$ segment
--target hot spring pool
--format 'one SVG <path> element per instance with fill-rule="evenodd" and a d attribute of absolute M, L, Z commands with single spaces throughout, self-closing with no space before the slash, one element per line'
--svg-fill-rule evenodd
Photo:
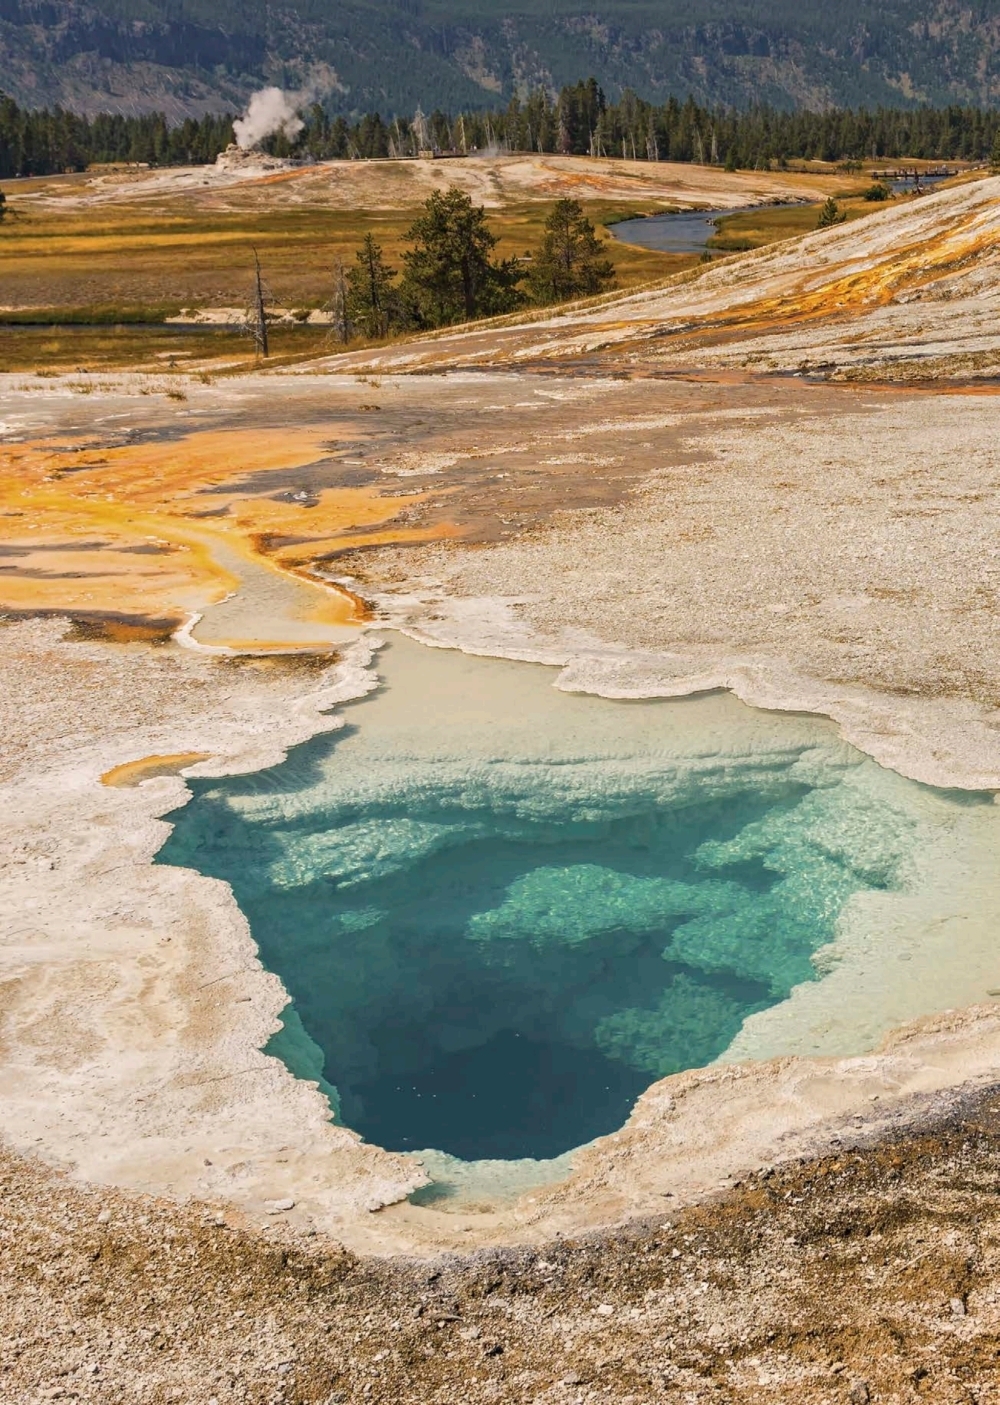
<path fill-rule="evenodd" d="M 268 967 L 280 976 L 290 996 L 283 1029 L 267 1047 L 298 1075 L 320 1081 L 338 1119 L 388 1150 L 443 1152 L 466 1161 L 553 1158 L 623 1124 L 638 1094 L 656 1078 L 721 1058 L 865 1051 L 892 1025 L 920 1013 L 981 999 L 1000 979 L 997 877 L 1000 811 L 990 795 L 934 791 L 883 769 L 843 742 L 825 719 L 753 710 L 725 693 L 670 701 L 616 702 L 556 690 L 554 670 L 430 649 L 398 637 L 377 657 L 382 688 L 343 709 L 347 726 L 294 749 L 284 763 L 257 774 L 194 781 L 158 861 L 193 868 L 229 882 Z"/>

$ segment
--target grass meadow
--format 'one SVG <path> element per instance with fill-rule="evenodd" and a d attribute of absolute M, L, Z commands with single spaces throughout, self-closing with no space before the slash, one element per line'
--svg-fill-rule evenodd
<path fill-rule="evenodd" d="M 373 232 L 391 266 L 401 269 L 407 231 L 420 209 L 417 200 L 393 208 L 351 209 L 283 197 L 284 186 L 148 192 L 137 181 L 134 192 L 104 201 L 89 199 L 80 178 L 7 183 L 9 215 L 0 226 L 0 371 L 37 372 L 131 368 L 144 370 L 243 369 L 253 361 L 253 348 L 237 327 L 176 325 L 166 319 L 212 309 L 242 309 L 249 303 L 256 249 L 270 297 L 291 319 L 271 327 L 272 360 L 295 361 L 335 349 L 328 327 L 306 324 L 306 316 L 331 304 L 337 263 L 349 266 L 365 232 Z M 724 220 L 709 244 L 720 253 L 753 247 L 815 228 L 816 205 L 781 209 L 766 207 Z M 539 245 L 552 199 L 516 199 L 488 212 L 500 255 L 524 257 Z M 699 257 L 644 250 L 607 237 L 606 246 L 622 290 L 653 282 L 696 265 Z M 586 214 L 599 229 L 623 218 L 622 200 L 583 200 Z M 652 214 L 672 208 L 663 202 L 639 201 L 626 214 Z M 877 208 L 854 198 L 845 201 L 850 218 Z"/>

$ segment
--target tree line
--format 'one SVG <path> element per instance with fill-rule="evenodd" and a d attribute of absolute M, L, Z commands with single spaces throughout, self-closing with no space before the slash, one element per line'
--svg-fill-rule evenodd
<path fill-rule="evenodd" d="M 145 163 L 158 166 L 212 163 L 233 139 L 232 116 L 212 114 L 170 126 L 162 113 L 131 116 L 100 114 L 90 119 L 61 109 L 26 110 L 0 92 L 0 178 L 47 175 L 83 170 L 95 163 Z"/>
<path fill-rule="evenodd" d="M 557 96 L 540 89 L 499 109 L 384 118 L 375 112 L 351 121 L 342 116 L 332 118 L 318 102 L 302 113 L 305 126 L 292 143 L 281 133 L 264 144 L 271 155 L 367 159 L 413 156 L 423 149 L 444 152 L 508 151 L 599 155 L 724 165 L 732 169 L 760 169 L 801 158 L 831 161 L 928 159 L 980 161 L 1000 156 L 1000 112 L 973 106 L 788 111 L 761 104 L 745 110 L 701 106 L 690 98 L 652 105 L 625 89 L 618 101 L 610 103 L 594 78 L 564 87 Z M 170 126 L 162 113 L 133 117 L 105 114 L 88 119 L 58 108 L 30 111 L 0 94 L 0 177 L 52 174 L 105 162 L 143 162 L 155 165 L 210 163 L 233 139 L 232 116 L 211 115 Z"/>
<path fill-rule="evenodd" d="M 413 155 L 426 148 L 442 152 L 507 151 L 619 157 L 719 165 L 735 169 L 764 169 L 792 159 L 836 161 L 925 159 L 984 161 L 997 152 L 1000 112 L 980 107 L 833 109 L 820 112 L 780 110 L 762 103 L 745 110 L 704 107 L 690 98 L 654 105 L 625 90 L 618 102 L 609 102 L 594 78 L 563 88 L 557 98 L 540 89 L 524 99 L 513 98 L 505 109 L 449 114 L 438 111 L 385 121 L 375 112 L 352 126 L 342 117 L 330 119 L 318 105 L 310 110 L 298 145 L 315 158 L 378 158 Z M 280 138 L 271 146 L 276 154 L 291 154 Z"/>
<path fill-rule="evenodd" d="M 400 270 L 389 265 L 372 233 L 366 234 L 350 268 L 337 268 L 331 309 L 334 331 L 345 343 L 357 335 L 379 340 L 396 331 L 429 329 L 511 312 L 530 303 L 544 305 L 598 293 L 614 286 L 614 267 L 579 203 L 569 198 L 557 201 L 545 224 L 540 244 L 529 260 L 496 257 L 497 238 L 488 225 L 485 209 L 456 187 L 432 193 L 408 232 Z"/>

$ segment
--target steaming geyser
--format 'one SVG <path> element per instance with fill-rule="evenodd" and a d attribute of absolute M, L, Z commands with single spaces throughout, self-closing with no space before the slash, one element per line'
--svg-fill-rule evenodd
<path fill-rule="evenodd" d="M 252 150 L 268 137 L 281 132 L 291 141 L 303 130 L 304 124 L 296 109 L 303 99 L 303 95 L 287 93 L 276 87 L 269 87 L 254 93 L 251 97 L 244 117 L 233 122 L 233 128 L 238 148 L 244 151 Z"/>
<path fill-rule="evenodd" d="M 981 979 L 981 961 L 992 958 L 991 913 L 982 892 L 994 872 L 972 874 L 985 835 L 994 861 L 999 813 L 988 797 L 944 795 L 905 781 L 855 752 L 822 720 L 753 711 L 726 694 L 671 702 L 617 703 L 555 691 L 548 670 L 423 649 L 405 640 L 392 644 L 380 664 L 387 687 L 348 710 L 349 727 L 296 749 L 285 763 L 264 774 L 193 782 L 194 800 L 179 812 L 161 859 L 228 879 L 268 965 L 280 974 L 294 1002 L 272 1047 L 299 1075 L 321 1079 L 345 1123 L 392 1149 L 438 1148 L 464 1158 L 551 1157 L 621 1124 L 639 1091 L 659 1076 L 710 1061 L 753 1026 L 756 1053 L 863 1050 L 895 1020 L 963 997 L 948 980 Z M 819 1002 L 811 1023 L 789 1023 L 793 990 L 840 990 Z M 962 917 L 981 910 L 986 926 L 960 925 L 961 954 L 935 903 Z M 889 988 L 881 989 L 877 962 L 905 948 L 907 962 Z M 942 931 L 952 967 L 938 970 Z M 814 956 L 832 974 L 818 986 Z"/>

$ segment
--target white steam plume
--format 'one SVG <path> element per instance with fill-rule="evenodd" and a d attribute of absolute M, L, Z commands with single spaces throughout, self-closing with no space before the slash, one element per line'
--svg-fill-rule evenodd
<path fill-rule="evenodd" d="M 309 92 L 287 93 L 276 87 L 269 87 L 254 93 L 251 97 L 244 117 L 233 122 L 233 127 L 237 145 L 243 150 L 251 150 L 266 138 L 281 131 L 289 140 L 293 140 L 303 128 L 304 124 L 295 108 L 310 97 Z"/>

